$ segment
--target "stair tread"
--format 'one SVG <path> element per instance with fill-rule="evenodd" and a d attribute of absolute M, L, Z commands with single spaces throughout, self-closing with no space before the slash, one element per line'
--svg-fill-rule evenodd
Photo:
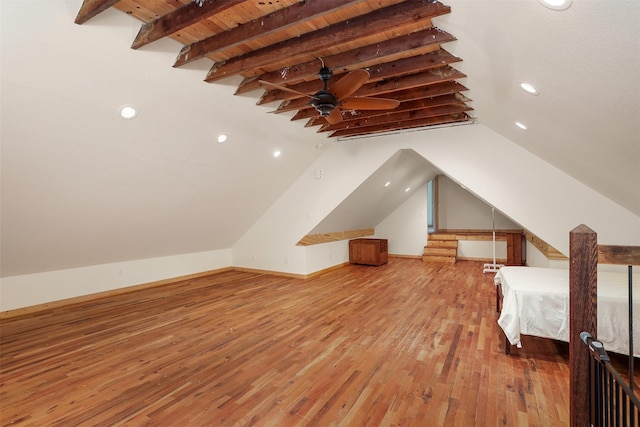
<path fill-rule="evenodd" d="M 429 235 L 429 239 L 443 240 L 457 240 L 457 235 L 455 234 L 447 234 L 441 233 L 443 234 L 437 233 L 439 234 L 431 234 Z"/>
<path fill-rule="evenodd" d="M 428 255 L 424 255 L 423 258 L 423 262 L 433 262 L 452 263 L 456 263 L 456 257 L 454 256 L 442 256 Z"/>
<path fill-rule="evenodd" d="M 427 243 L 426 247 L 440 247 L 457 248 L 458 244 L 457 240 L 455 241 L 445 241 L 433 240 L 429 240 Z"/>
<path fill-rule="evenodd" d="M 457 249 L 455 248 L 446 248 L 430 247 L 426 247 L 424 250 L 424 254 L 427 255 L 441 255 L 456 256 L 457 254 Z"/>

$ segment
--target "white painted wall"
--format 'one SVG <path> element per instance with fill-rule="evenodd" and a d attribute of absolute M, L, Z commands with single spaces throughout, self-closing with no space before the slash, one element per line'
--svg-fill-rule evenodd
<path fill-rule="evenodd" d="M 333 242 L 305 247 L 306 263 L 309 273 L 319 271 L 329 267 L 345 263 L 349 261 L 349 255 L 348 240 Z"/>
<path fill-rule="evenodd" d="M 440 176 L 438 182 L 438 223 L 439 229 L 478 229 L 491 230 L 493 222 L 491 206 L 486 203 L 475 195 L 471 193 L 457 183 L 445 176 Z M 504 216 L 500 211 L 496 209 L 495 214 L 495 229 L 521 229 L 522 227 Z"/>
<path fill-rule="evenodd" d="M 419 189 L 404 203 L 400 206 L 390 215 L 375 227 L 375 237 L 382 238 L 388 239 L 388 253 L 394 255 L 422 256 L 427 240 L 428 227 L 427 216 L 427 184 Z"/>
<path fill-rule="evenodd" d="M 423 156 L 437 168 L 470 191 L 562 252 L 568 253 L 569 232 L 583 222 L 598 232 L 599 244 L 640 245 L 640 218 L 547 163 L 482 125 L 471 125 L 348 141 L 337 141 L 293 183 L 285 192 L 247 231 L 231 249 L 134 261 L 5 278 L 0 283 L 0 311 L 7 310 L 230 266 L 235 266 L 300 274 L 307 274 L 348 261 L 348 241 L 302 247 L 295 244 L 400 148 L 410 148 Z M 412 198 L 378 226 L 378 237 L 390 238 L 391 253 L 413 252 L 419 238 L 423 247 L 425 236 L 414 236 L 417 242 L 409 242 L 400 224 L 403 218 L 419 229 L 421 220 L 413 211 L 422 209 L 421 202 Z M 320 167 L 324 172 L 323 180 L 314 179 L 314 171 Z"/>
<path fill-rule="evenodd" d="M 4 311 L 111 290 L 177 277 L 228 267 L 231 262 L 231 250 L 218 250 L 212 251 L 157 258 L 138 260 L 32 274 L 0 278 L 0 311 Z"/>
<path fill-rule="evenodd" d="M 458 242 L 457 254 L 459 259 L 476 259 L 487 260 L 488 263 L 493 257 L 493 242 L 489 241 L 480 241 L 464 240 Z M 496 241 L 495 248 L 496 263 L 504 262 L 507 257 L 507 246 L 506 241 Z"/>
<path fill-rule="evenodd" d="M 456 129 L 445 129 L 434 131 L 433 143 L 423 147 L 416 147 L 416 151 L 424 156 L 447 175 L 464 185 L 470 191 L 550 244 L 563 253 L 568 253 L 569 232 L 580 224 L 586 224 L 598 232 L 599 242 L 603 244 L 617 244 L 638 245 L 640 241 L 640 218 L 544 161 L 480 124 Z"/>
<path fill-rule="evenodd" d="M 550 260 L 533 245 L 529 242 L 526 243 L 527 262 L 527 266 L 533 267 L 550 268 L 569 268 L 568 260 Z"/>
<path fill-rule="evenodd" d="M 283 254 L 291 257 L 286 271 L 307 274 L 348 260 L 347 241 L 301 248 L 293 246 L 300 239 L 383 163 L 399 149 L 408 148 L 423 156 L 437 168 L 478 197 L 564 253 L 568 253 L 568 233 L 579 224 L 586 224 L 598 232 L 600 244 L 638 245 L 640 241 L 640 218 L 544 161 L 480 124 L 346 141 L 335 142 L 270 208 L 233 247 L 233 265 L 281 271 Z M 324 170 L 323 180 L 314 180 L 312 172 L 315 168 Z M 378 237 L 384 237 L 378 228 Z M 341 252 L 345 258 L 337 258 Z"/>
<path fill-rule="evenodd" d="M 294 245 L 307 234 L 327 215 L 390 157 L 400 148 L 388 146 L 375 142 L 371 144 L 360 142 L 350 143 L 334 142 L 332 146 L 303 174 L 289 188 L 238 241 L 233 247 L 233 262 L 234 266 L 267 270 L 284 271 L 297 274 L 307 274 L 348 261 L 348 241 L 303 247 Z M 314 178 L 316 169 L 323 169 L 323 178 L 319 180 Z M 288 257 L 289 263 L 284 265 L 283 257 Z"/>
<path fill-rule="evenodd" d="M 440 229 L 476 229 L 491 230 L 494 222 L 492 214 L 491 206 L 446 176 L 440 176 L 438 183 L 438 224 Z M 458 241 L 458 258 L 463 259 L 479 259 L 492 260 L 494 253 L 493 241 Z M 506 229 L 521 229 L 522 227 L 503 215 L 500 211 L 495 209 L 495 230 Z M 505 241 L 496 241 L 495 246 L 495 252 L 496 262 L 507 259 L 507 245 Z"/>

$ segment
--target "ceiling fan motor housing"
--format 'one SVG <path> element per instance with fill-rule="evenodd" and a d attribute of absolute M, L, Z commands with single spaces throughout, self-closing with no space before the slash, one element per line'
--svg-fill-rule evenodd
<path fill-rule="evenodd" d="M 329 115 L 337 106 L 337 100 L 332 94 L 327 91 L 323 89 L 317 92 L 311 102 L 311 103 L 316 109 L 320 114 L 321 116 L 325 117 Z"/>

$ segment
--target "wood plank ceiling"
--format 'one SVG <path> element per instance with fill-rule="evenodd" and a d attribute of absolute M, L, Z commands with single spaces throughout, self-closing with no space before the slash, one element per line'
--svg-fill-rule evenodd
<path fill-rule="evenodd" d="M 445 43 L 455 40 L 454 36 L 433 26 L 432 18 L 450 13 L 450 7 L 434 0 L 128 0 L 85 0 L 76 18 L 76 23 L 81 24 L 112 6 L 144 22 L 131 47 L 136 49 L 165 37 L 170 37 L 185 45 L 178 53 L 174 66 L 179 67 L 194 61 L 209 58 L 214 63 L 204 79 L 210 84 L 237 75 L 243 77 L 235 93 L 242 94 L 259 90 L 263 92 L 257 104 L 276 103 L 275 113 L 289 113 L 293 120 L 307 120 L 307 126 L 316 128 L 330 137 L 349 137 L 469 121 L 470 100 L 461 93 L 468 89 L 457 81 L 467 76 L 450 65 L 462 60 L 440 47 Z M 400 101 L 399 106 L 389 110 L 348 110 L 348 104 L 339 109 L 341 116 L 330 125 L 310 103 L 310 98 L 324 86 L 318 74 L 323 63 L 334 72 L 329 87 L 352 70 L 365 69 L 369 74 L 368 78 L 351 96 L 385 98 Z M 288 90 L 279 89 L 267 83 L 283 86 Z"/>

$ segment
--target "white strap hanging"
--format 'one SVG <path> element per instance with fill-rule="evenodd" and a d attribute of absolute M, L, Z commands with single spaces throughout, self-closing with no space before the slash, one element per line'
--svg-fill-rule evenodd
<path fill-rule="evenodd" d="M 493 256 L 493 263 L 489 264 L 490 263 L 484 263 L 483 273 L 492 272 L 496 272 L 502 267 L 504 267 L 504 265 L 496 263 L 496 242 L 495 219 L 495 209 L 496 208 L 492 207 L 492 234 Z"/>

